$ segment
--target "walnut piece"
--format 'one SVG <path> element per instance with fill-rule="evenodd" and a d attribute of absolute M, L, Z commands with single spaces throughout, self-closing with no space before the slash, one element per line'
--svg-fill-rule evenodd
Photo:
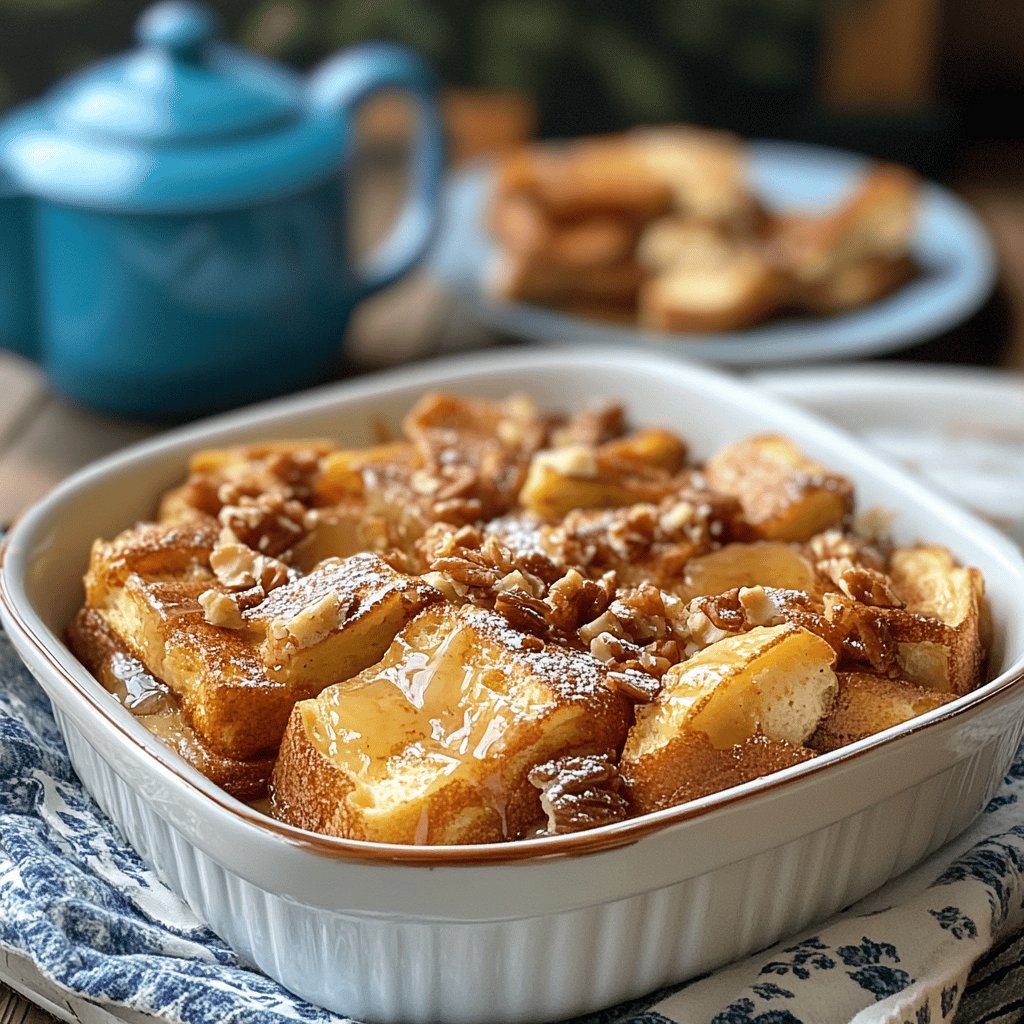
<path fill-rule="evenodd" d="M 571 755 L 551 760 L 535 766 L 528 775 L 529 781 L 541 791 L 541 806 L 547 817 L 546 832 L 551 835 L 572 833 L 624 820 L 628 812 L 628 803 L 620 792 L 621 782 L 613 750 L 600 754 Z"/>

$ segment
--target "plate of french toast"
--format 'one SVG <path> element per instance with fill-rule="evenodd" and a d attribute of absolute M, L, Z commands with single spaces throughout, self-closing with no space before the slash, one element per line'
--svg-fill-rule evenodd
<path fill-rule="evenodd" d="M 742 140 L 729 132 L 674 125 L 556 143 L 534 144 L 456 173 L 450 181 L 432 270 L 481 321 L 508 334 L 549 344 L 648 344 L 702 360 L 744 366 L 859 357 L 905 348 L 956 325 L 981 306 L 994 285 L 995 261 L 988 235 L 972 211 L 954 195 L 902 166 L 811 145 Z"/>
<path fill-rule="evenodd" d="M 339 1013 L 376 1020 L 560 1020 L 709 970 L 837 910 L 915 863 L 967 826 L 997 787 L 1024 730 L 1024 556 L 1002 536 L 822 421 L 716 371 L 651 353 L 596 351 L 589 357 L 539 350 L 482 354 L 380 374 L 182 428 L 86 469 L 23 517 L 6 539 L 0 571 L 0 613 L 15 645 L 50 697 L 75 768 L 94 797 L 159 876 L 242 955 L 298 994 Z"/>

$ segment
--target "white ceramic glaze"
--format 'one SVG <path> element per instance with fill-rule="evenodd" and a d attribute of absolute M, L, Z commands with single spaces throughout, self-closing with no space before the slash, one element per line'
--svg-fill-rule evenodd
<path fill-rule="evenodd" d="M 338 1012 L 377 1021 L 533 1021 L 579 1014 L 701 972 L 769 943 L 871 891 L 961 831 L 986 803 L 1005 771 L 1024 729 L 1024 563 L 1020 552 L 989 527 L 930 493 L 835 429 L 719 374 L 654 356 L 595 352 L 584 362 L 562 353 L 530 350 L 488 354 L 379 375 L 179 430 L 81 472 L 23 518 L 9 537 L 0 577 L 0 611 L 13 640 L 53 702 L 76 769 L 92 793 L 157 872 L 236 949 L 290 989 Z M 374 419 L 395 420 L 423 391 L 436 386 L 492 397 L 527 390 L 545 406 L 565 409 L 600 398 L 622 398 L 638 422 L 672 426 L 689 438 L 699 459 L 733 438 L 768 429 L 787 433 L 812 455 L 856 480 L 861 507 L 888 508 L 897 540 L 942 542 L 986 576 L 995 626 L 990 684 L 919 720 L 774 776 L 677 808 L 590 832 L 524 843 L 454 848 L 391 847 L 317 837 L 271 821 L 222 793 L 175 757 L 116 705 L 63 647 L 59 633 L 83 598 L 79 582 L 90 543 L 152 513 L 156 494 L 181 476 L 189 452 L 200 446 L 279 436 L 335 436 L 352 443 L 369 442 Z"/>

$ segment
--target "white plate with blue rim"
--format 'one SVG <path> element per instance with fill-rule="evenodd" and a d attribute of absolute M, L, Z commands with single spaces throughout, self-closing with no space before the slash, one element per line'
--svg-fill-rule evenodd
<path fill-rule="evenodd" d="M 928 181 L 923 186 L 912 254 L 922 272 L 890 295 L 862 308 L 841 315 L 779 318 L 741 331 L 714 333 L 662 333 L 586 319 L 541 306 L 498 300 L 487 288 L 487 273 L 496 256 L 496 246 L 486 227 L 485 214 L 495 177 L 495 164 L 485 161 L 450 176 L 437 240 L 428 265 L 433 274 L 481 324 L 524 340 L 553 345 L 589 347 L 604 345 L 652 347 L 688 358 L 729 366 L 752 367 L 866 357 L 909 348 L 963 322 L 982 306 L 990 294 L 996 278 L 996 259 L 989 235 L 973 211 L 949 190 Z M 856 184 L 870 163 L 867 158 L 843 151 L 796 143 L 757 141 L 748 143 L 751 187 L 770 209 L 810 211 L 838 203 Z"/>

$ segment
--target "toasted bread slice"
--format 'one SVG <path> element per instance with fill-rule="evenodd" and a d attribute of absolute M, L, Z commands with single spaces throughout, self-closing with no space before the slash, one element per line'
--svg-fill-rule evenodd
<path fill-rule="evenodd" d="M 525 195 L 497 196 L 490 213 L 492 231 L 507 251 L 517 254 L 528 260 L 541 260 L 559 266 L 582 269 L 620 264 L 630 260 L 641 228 L 635 218 L 613 214 L 592 215 L 573 221 L 553 221 L 535 199 Z"/>
<path fill-rule="evenodd" d="M 620 769 L 637 810 L 653 809 L 675 801 L 673 794 L 701 791 L 704 773 L 740 781 L 762 774 L 760 768 L 794 763 L 806 756 L 800 750 L 828 712 L 836 695 L 835 653 L 825 641 L 796 625 L 785 624 L 771 627 L 757 627 L 744 634 L 720 640 L 665 672 L 660 693 L 651 704 L 639 707 L 620 759 Z M 737 747 L 744 748 L 756 741 L 745 754 L 733 751 Z M 716 757 L 709 748 L 730 756 Z"/>
<path fill-rule="evenodd" d="M 612 688 L 608 671 L 590 656 L 545 644 L 511 630 L 501 617 L 471 606 L 433 605 L 408 623 L 379 663 L 295 706 L 273 776 L 272 797 L 275 814 L 294 825 L 334 835 L 385 842 L 445 844 L 507 840 L 542 817 L 539 792 L 526 778 L 533 766 L 570 753 L 602 751 L 622 744 L 630 715 L 625 699 Z"/>
<path fill-rule="evenodd" d="M 673 190 L 665 175 L 650 166 L 643 155 L 620 136 L 606 139 L 586 139 L 557 148 L 544 149 L 537 147 L 523 148 L 505 159 L 499 169 L 497 189 L 499 195 L 529 195 L 553 218 L 572 221 L 594 214 L 613 213 L 643 220 L 668 211 L 673 205 Z"/>
<path fill-rule="evenodd" d="M 981 683 L 986 657 L 984 582 L 978 569 L 957 566 L 950 552 L 943 547 L 923 545 L 912 548 L 896 549 L 890 558 L 889 573 L 895 591 L 905 602 L 905 609 L 884 609 L 884 618 L 897 644 L 897 655 L 901 672 L 908 681 L 942 693 L 964 694 Z"/>
<path fill-rule="evenodd" d="M 735 588 L 761 586 L 814 594 L 820 589 L 821 581 L 812 562 L 797 546 L 777 541 L 760 541 L 749 543 L 732 543 L 689 560 L 685 565 L 684 576 L 673 588 L 674 592 L 687 599 L 698 596 L 723 594 Z"/>
<path fill-rule="evenodd" d="M 689 125 L 674 125 L 665 127 L 636 129 L 623 137 L 626 144 L 635 147 L 647 171 L 666 182 L 671 187 L 674 210 L 696 220 L 740 227 L 749 225 L 756 215 L 756 204 L 748 182 L 748 162 L 742 140 L 732 133 Z"/>
<path fill-rule="evenodd" d="M 276 750 L 292 705 L 325 685 L 372 663 L 385 650 L 400 627 L 428 601 L 440 596 L 418 580 L 401 577 L 377 556 L 367 554 L 332 562 L 271 594 L 268 600 L 246 612 L 242 629 L 226 628 L 208 622 L 199 595 L 221 588 L 208 566 L 215 539 L 211 523 L 191 521 L 143 526 L 125 532 L 112 542 L 95 544 L 86 581 L 89 607 L 102 611 L 109 625 L 149 672 L 167 684 L 177 696 L 187 720 L 211 750 L 224 757 L 246 759 Z M 319 657 L 324 651 L 339 659 L 333 676 Z M 299 613 L 295 600 L 312 596 L 313 606 Z M 320 615 L 331 615 L 331 629 L 325 628 Z"/>
<path fill-rule="evenodd" d="M 840 525 L 853 508 L 853 488 L 850 480 L 830 472 L 807 457 L 789 439 L 776 435 L 761 435 L 737 442 L 722 449 L 706 462 L 704 473 L 710 489 L 738 497 L 747 519 L 763 539 L 803 541 L 831 527 Z"/>
<path fill-rule="evenodd" d="M 149 672 L 113 631 L 101 613 L 92 609 L 82 609 L 68 628 L 67 637 L 71 649 L 107 690 L 151 732 L 213 782 L 240 800 L 254 800 L 264 797 L 276 756 L 272 755 L 245 760 L 225 757 L 214 752 L 188 724 L 173 692 Z"/>
<path fill-rule="evenodd" d="M 765 319 L 779 308 L 784 294 L 783 281 L 777 272 L 753 247 L 745 246 L 728 250 L 723 260 L 706 263 L 681 263 L 657 274 L 641 287 L 638 298 L 638 315 L 640 324 L 657 331 L 704 332 L 738 330 Z"/>
<path fill-rule="evenodd" d="M 788 303 L 803 311 L 824 315 L 835 315 L 876 302 L 913 278 L 918 270 L 914 263 L 909 257 L 867 257 L 860 261 L 840 267 L 824 279 L 811 282 L 794 282 L 786 288 L 786 298 Z"/>
<path fill-rule="evenodd" d="M 775 248 L 787 274 L 792 280 L 806 285 L 828 281 L 844 268 L 857 266 L 872 260 L 893 261 L 908 257 L 916 216 L 919 187 L 917 178 L 908 169 L 894 165 L 875 165 L 845 201 L 823 214 L 780 215 L 774 219 Z"/>
<path fill-rule="evenodd" d="M 526 258 L 516 253 L 504 253 L 490 270 L 490 287 L 494 294 L 503 300 L 551 305 L 586 302 L 609 306 L 635 304 L 645 273 L 635 262 L 628 260 L 603 266 L 582 268 L 557 264 L 545 258 Z"/>
<path fill-rule="evenodd" d="M 895 680 L 873 674 L 859 673 L 838 673 L 838 691 L 834 704 L 807 743 L 808 747 L 820 752 L 827 752 L 907 721 L 954 699 L 954 695 L 942 693 L 901 680 Z"/>
<path fill-rule="evenodd" d="M 419 579 L 399 573 L 375 554 L 362 553 L 345 558 L 328 559 L 310 572 L 273 590 L 261 603 L 242 614 L 246 627 L 262 638 L 258 652 L 270 678 L 303 690 L 306 696 L 331 683 L 348 678 L 380 659 L 400 629 L 417 613 L 432 602 L 441 600 L 441 593 Z"/>

